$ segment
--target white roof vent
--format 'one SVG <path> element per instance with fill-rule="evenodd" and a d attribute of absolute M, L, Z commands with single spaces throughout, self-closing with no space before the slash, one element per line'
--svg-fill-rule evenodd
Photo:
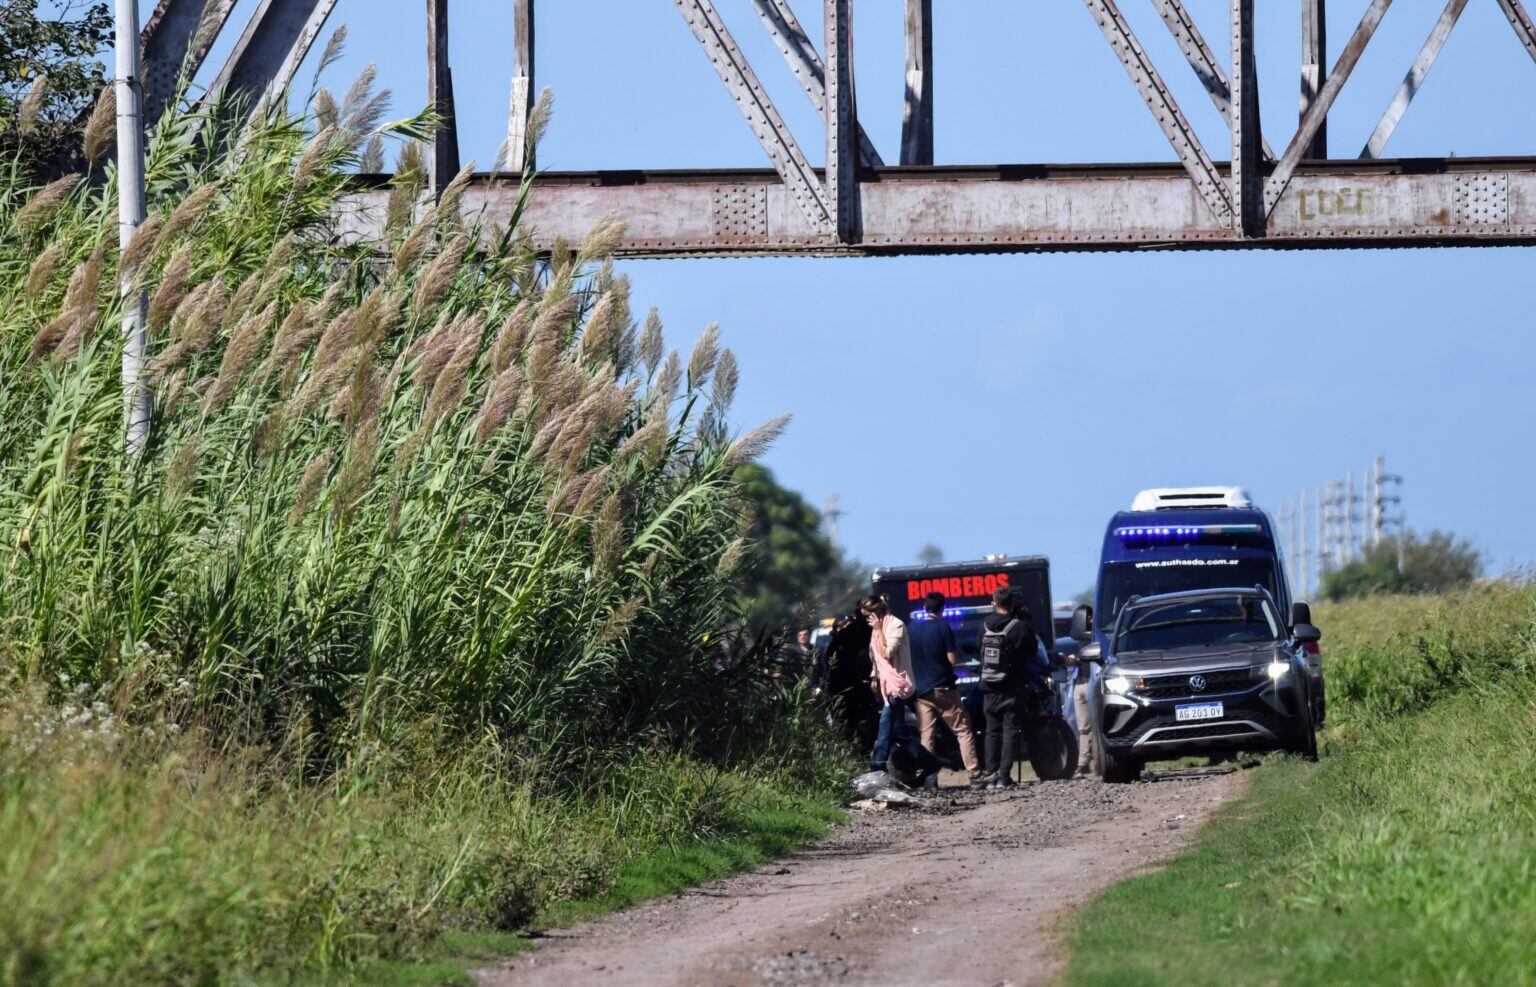
<path fill-rule="evenodd" d="M 1211 487 L 1159 488 L 1144 490 L 1137 494 L 1132 505 L 1132 511 L 1148 511 L 1193 508 L 1250 508 L 1252 503 L 1246 491 L 1240 487 Z"/>

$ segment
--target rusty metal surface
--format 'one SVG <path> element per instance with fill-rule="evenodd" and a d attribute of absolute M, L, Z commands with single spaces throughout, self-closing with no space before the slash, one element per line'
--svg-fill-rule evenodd
<path fill-rule="evenodd" d="M 1536 244 L 1536 158 L 1313 162 L 1298 170 L 1267 221 L 1263 237 L 1251 237 L 1215 221 L 1179 165 L 888 168 L 865 174 L 859 188 L 862 237 L 851 245 L 813 228 L 772 171 L 587 172 L 543 175 L 524 215 L 541 250 L 560 237 L 573 243 L 606 213 L 624 214 L 630 222 L 619 255 L 633 257 L 806 255 L 815 256 L 1076 250 L 1374 247 Z M 473 185 L 464 200 L 467 220 L 484 209 L 487 218 L 504 222 L 517 201 L 517 183 L 484 178 Z M 362 189 L 350 197 L 344 227 L 350 235 L 368 235 L 382 219 L 386 188 Z"/>

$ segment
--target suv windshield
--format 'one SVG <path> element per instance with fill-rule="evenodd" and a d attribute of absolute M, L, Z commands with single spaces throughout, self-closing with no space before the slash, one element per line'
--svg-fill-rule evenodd
<path fill-rule="evenodd" d="M 1115 650 L 1121 652 L 1164 650 L 1193 647 L 1273 642 L 1281 638 L 1281 626 L 1267 600 L 1251 596 L 1208 597 L 1134 606 L 1126 610 L 1116 637 Z"/>
<path fill-rule="evenodd" d="M 1224 559 L 1166 559 L 1108 564 L 1103 567 L 1099 592 L 1099 612 L 1096 616 L 1097 625 L 1105 630 L 1111 629 L 1123 605 L 1133 594 L 1144 597 L 1182 591 L 1259 586 L 1276 595 L 1274 560 L 1260 556 Z"/>

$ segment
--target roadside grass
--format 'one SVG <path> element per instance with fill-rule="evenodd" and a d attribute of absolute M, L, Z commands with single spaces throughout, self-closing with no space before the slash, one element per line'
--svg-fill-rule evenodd
<path fill-rule="evenodd" d="M 838 805 L 826 800 L 789 797 L 781 808 L 745 811 L 731 816 L 724 834 L 704 841 L 669 843 L 618 866 L 612 885 L 598 896 L 552 902 L 526 931 L 534 936 L 502 933 L 451 933 L 443 935 L 417 958 L 400 960 L 370 960 L 326 983 L 396 987 L 444 984 L 472 984 L 471 970 L 497 963 L 535 945 L 537 933 L 585 919 L 592 918 L 756 868 L 826 834 L 830 826 L 845 818 Z"/>
<path fill-rule="evenodd" d="M 219 749 L 208 735 L 171 736 L 121 724 L 102 703 L 53 708 L 11 700 L 0 711 L 0 984 L 107 983 L 411 984 L 464 981 L 465 970 L 522 948 L 521 932 L 636 902 L 756 864 L 820 834 L 839 815 L 841 763 L 832 753 L 751 760 L 725 768 L 662 749 L 603 754 L 600 769 L 551 775 L 529 770 L 489 741 L 467 750 L 399 752 L 340 770 L 321 783 L 295 776 L 293 752 Z"/>
<path fill-rule="evenodd" d="M 1536 760 L 1536 677 L 1531 676 L 1536 591 L 1497 584 L 1446 598 L 1368 600 L 1317 609 L 1328 637 L 1331 719 L 1318 765 L 1274 756 L 1255 775 L 1248 793 L 1205 826 L 1195 846 L 1164 869 L 1114 886 L 1078 917 L 1065 982 L 1074 985 L 1163 984 L 1536 984 Z"/>

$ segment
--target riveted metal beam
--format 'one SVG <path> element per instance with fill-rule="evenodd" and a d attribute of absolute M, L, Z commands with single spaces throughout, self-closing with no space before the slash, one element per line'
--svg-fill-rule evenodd
<path fill-rule="evenodd" d="M 1265 212 L 1272 210 L 1285 190 L 1296 168 L 1359 60 L 1393 0 L 1373 0 L 1341 54 L 1339 60 L 1330 73 L 1318 96 L 1306 113 L 1296 134 L 1265 184 Z"/>
<path fill-rule="evenodd" d="M 1498 0 L 1501 8 L 1523 45 L 1534 60 L 1536 60 L 1536 25 L 1520 0 Z"/>
<path fill-rule="evenodd" d="M 678 10 L 709 58 L 712 65 L 780 176 L 799 210 L 825 235 L 835 234 L 837 227 L 835 212 L 817 176 L 710 0 L 674 0 Z"/>
<path fill-rule="evenodd" d="M 825 69 L 823 61 L 794 13 L 787 0 L 752 0 L 753 6 L 817 113 L 823 116 L 826 112 Z M 865 167 L 879 167 L 885 164 L 861 125 L 857 127 L 861 161 Z"/>
<path fill-rule="evenodd" d="M 824 0 L 825 36 L 827 40 L 826 73 L 826 148 L 825 189 L 835 222 L 838 242 L 846 244 L 855 242 L 860 234 L 860 209 L 856 130 L 856 94 L 854 82 L 852 0 Z"/>
<path fill-rule="evenodd" d="M 1361 153 L 1361 158 L 1377 158 L 1381 156 L 1411 102 L 1421 87 L 1469 0 L 1449 0 L 1445 8 L 1404 79 L 1383 114 Z"/>
<path fill-rule="evenodd" d="M 233 0 L 160 0 L 141 32 L 143 87 L 143 118 L 147 126 L 153 127 L 175 95 L 183 77 L 191 78 L 198 71 L 233 9 Z"/>
<path fill-rule="evenodd" d="M 226 126 L 235 131 L 246 115 L 287 85 L 334 5 L 335 0 L 261 0 L 214 81 L 210 90 L 225 93 Z"/>
<path fill-rule="evenodd" d="M 1261 140 L 1259 128 L 1260 108 L 1254 44 L 1254 0 L 1232 0 L 1230 15 L 1232 66 L 1230 97 L 1232 152 L 1232 184 L 1234 211 L 1239 229 L 1247 236 L 1260 236 L 1264 231 L 1263 187 L 1260 174 Z"/>
<path fill-rule="evenodd" d="M 1150 59 L 1145 52 L 1113 0 L 1083 0 L 1174 149 L 1194 183 L 1201 197 L 1217 220 L 1224 225 L 1231 225 L 1233 218 L 1230 190 Z"/>
<path fill-rule="evenodd" d="M 1327 75 L 1327 35 L 1326 0 L 1301 0 L 1302 18 L 1302 52 L 1300 105 L 1298 123 L 1305 118 L 1308 111 L 1319 95 Z M 1310 159 L 1326 159 L 1328 155 L 1328 134 L 1326 115 L 1320 122 L 1310 145 L 1304 149 L 1304 157 Z"/>
<path fill-rule="evenodd" d="M 933 0 L 906 0 L 904 29 L 906 44 L 905 94 L 901 157 L 902 165 L 932 165 L 934 161 L 933 131 L 934 127 L 933 100 Z"/>
<path fill-rule="evenodd" d="M 1232 120 L 1231 85 L 1227 75 L 1193 20 L 1180 0 L 1154 0 L 1155 5 L 1165 24 L 1211 99 L 1214 106 L 1230 124 Z M 1266 158 L 1273 159 L 1275 153 L 1261 136 L 1261 149 Z"/>
<path fill-rule="evenodd" d="M 1289 192 L 1268 218 L 1265 237 L 1256 238 L 1215 220 L 1180 164 L 889 168 L 865 175 L 860 187 L 862 236 L 851 245 L 826 236 L 799 211 L 776 173 L 768 169 L 687 171 L 542 173 L 523 213 L 538 250 L 550 250 L 558 237 L 575 243 L 604 215 L 623 215 L 630 220 L 616 251 L 623 257 L 766 256 L 832 256 L 1053 251 L 1368 248 L 1536 244 L 1536 157 L 1306 162 L 1293 176 Z M 384 226 L 389 189 L 381 178 L 349 195 L 338 219 L 343 237 L 376 237 Z M 466 216 L 485 211 L 491 226 L 505 222 L 519 206 L 519 188 L 486 176 L 472 183 L 463 204 Z"/>

